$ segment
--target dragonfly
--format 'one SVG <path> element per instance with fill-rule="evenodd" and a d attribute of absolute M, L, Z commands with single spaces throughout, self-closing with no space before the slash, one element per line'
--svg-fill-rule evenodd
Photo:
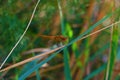
<path fill-rule="evenodd" d="M 60 35 L 53 36 L 43 35 L 39 35 L 37 36 L 45 40 L 46 40 L 50 41 L 47 43 L 51 43 L 49 44 L 54 43 L 58 46 L 62 45 L 60 44 L 63 43 L 67 42 L 68 38 L 64 36 Z"/>

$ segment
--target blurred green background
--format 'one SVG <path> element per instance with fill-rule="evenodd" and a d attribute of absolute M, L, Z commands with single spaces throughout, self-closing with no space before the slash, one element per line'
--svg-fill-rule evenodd
<path fill-rule="evenodd" d="M 0 80 L 57 80 L 104 80 L 104 79 L 109 80 L 120 80 L 120 39 L 120 29 L 119 24 L 113 25 L 113 28 L 106 29 L 95 34 L 82 40 L 78 40 L 83 37 L 84 32 L 87 32 L 84 36 L 91 33 L 101 29 L 119 20 L 120 16 L 119 5 L 119 0 L 49 0 L 51 1 L 45 0 L 41 0 L 38 6 L 33 19 L 26 34 L 15 49 L 12 54 L 8 59 L 3 68 L 24 60 L 31 57 L 41 54 L 41 52 L 37 52 L 26 54 L 26 52 L 32 49 L 39 49 L 43 51 L 44 49 L 50 51 L 55 44 L 52 38 L 49 37 L 53 36 L 62 35 L 68 38 L 68 42 L 65 44 L 72 44 L 65 48 L 56 55 L 52 54 L 50 56 L 43 57 L 42 60 L 38 59 L 28 63 L 0 73 Z M 25 30 L 28 23 L 32 14 L 34 8 L 38 0 L 0 0 L 0 63 L 2 63 L 10 51 L 16 43 Z M 39 36 L 42 35 L 48 36 L 47 40 Z M 43 63 L 47 65 L 45 67 L 41 67 Z M 107 65 L 108 62 L 111 65 Z M 107 78 L 107 72 L 108 74 L 108 79 Z M 52 41 L 52 43 L 48 42 Z"/>

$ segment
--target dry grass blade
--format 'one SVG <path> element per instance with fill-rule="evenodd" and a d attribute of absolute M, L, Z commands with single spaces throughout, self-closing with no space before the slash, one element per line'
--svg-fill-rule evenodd
<path fill-rule="evenodd" d="M 16 67 L 24 64 L 34 60 L 41 57 L 45 56 L 54 52 L 64 47 L 65 46 L 61 46 L 61 47 L 56 48 L 48 52 L 43 53 L 39 55 L 35 56 L 31 58 L 29 58 L 25 60 L 15 64 L 7 67 L 1 70 L 0 71 L 1 72 L 9 70 Z"/>

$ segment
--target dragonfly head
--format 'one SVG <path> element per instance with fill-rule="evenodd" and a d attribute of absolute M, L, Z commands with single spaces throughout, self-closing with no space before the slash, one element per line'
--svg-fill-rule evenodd
<path fill-rule="evenodd" d="M 65 37 L 61 35 L 59 36 L 62 42 L 63 42 L 67 41 L 67 37 Z"/>

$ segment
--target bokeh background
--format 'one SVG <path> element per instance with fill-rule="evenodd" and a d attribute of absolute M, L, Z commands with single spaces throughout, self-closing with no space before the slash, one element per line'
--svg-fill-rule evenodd
<path fill-rule="evenodd" d="M 120 39 L 120 29 L 119 24 L 113 25 L 113 28 L 106 29 L 99 32 L 82 40 L 77 40 L 77 37 L 85 32 L 89 31 L 93 24 L 95 27 L 92 31 L 87 34 L 89 34 L 99 30 L 119 20 L 120 16 L 119 17 L 120 12 L 119 10 L 120 4 L 120 0 L 41 0 L 38 6 L 33 19 L 30 25 L 28 30 L 23 38 L 15 49 L 12 54 L 8 59 L 3 68 L 10 66 L 26 59 L 40 54 L 44 51 L 50 51 L 56 44 L 52 37 L 54 36 L 61 35 L 66 37 L 68 41 L 64 44 L 66 45 L 73 41 L 73 42 L 70 46 L 66 48 L 47 62 L 44 62 L 45 65 L 36 70 L 31 74 L 25 77 L 25 80 L 82 80 L 102 80 L 106 79 L 107 73 L 109 73 L 109 80 L 120 80 Z M 0 65 L 2 63 L 10 51 L 16 43 L 25 30 L 28 23 L 32 14 L 34 8 L 38 0 L 0 0 Z M 34 60 L 31 62 L 25 64 L 6 71 L 0 73 L 0 80 L 22 80 L 21 76 L 24 76 L 24 73 L 29 72 L 32 68 L 46 59 L 48 59 L 50 55 L 48 55 L 40 59 Z M 30 52 L 28 55 L 26 52 L 32 49 L 38 49 L 41 51 L 35 52 Z M 48 38 L 40 37 L 40 35 L 48 36 Z M 106 15 L 109 18 L 103 19 Z M 108 66 L 107 63 L 112 63 Z M 53 55 L 54 53 L 50 54 Z"/>

